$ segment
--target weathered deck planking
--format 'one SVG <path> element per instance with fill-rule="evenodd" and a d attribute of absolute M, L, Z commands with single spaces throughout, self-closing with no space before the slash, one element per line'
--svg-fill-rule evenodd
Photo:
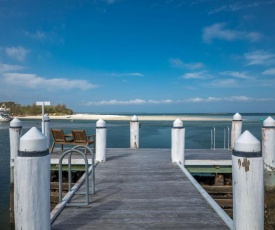
<path fill-rule="evenodd" d="M 87 207 L 66 207 L 52 225 L 52 229 L 160 229 L 229 229 L 226 225 L 195 188 L 188 179 L 182 172 L 176 164 L 171 163 L 171 154 L 169 149 L 141 149 L 137 150 L 123 149 L 107 149 L 107 162 L 99 164 L 96 168 L 96 195 L 90 195 L 90 205 Z M 83 202 L 85 197 L 82 195 L 75 195 L 70 203 Z M 84 184 L 80 190 L 84 192 Z"/>

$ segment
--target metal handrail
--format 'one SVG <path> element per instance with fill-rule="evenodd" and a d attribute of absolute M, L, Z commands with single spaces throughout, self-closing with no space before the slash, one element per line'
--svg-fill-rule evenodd
<path fill-rule="evenodd" d="M 230 133 L 230 128 L 229 127 L 225 127 L 224 130 L 224 149 L 226 149 L 226 129 L 227 131 L 227 149 L 230 149 L 229 145 Z"/>
<path fill-rule="evenodd" d="M 93 182 L 92 190 L 93 188 L 93 193 L 94 195 L 95 187 L 95 182 L 94 177 L 95 179 L 94 162 L 94 155 L 91 149 L 85 146 L 75 146 L 75 147 L 64 152 L 61 156 L 59 160 L 59 203 L 63 202 L 62 201 L 62 162 L 64 158 L 67 154 L 69 154 L 68 163 L 68 177 L 69 184 L 68 182 L 69 190 L 70 193 L 71 189 L 71 156 L 73 152 L 77 153 L 82 156 L 85 162 L 85 168 L 86 188 L 86 205 L 89 205 L 89 181 L 88 176 L 89 178 L 88 165 L 88 160 L 86 155 L 81 152 L 78 148 L 86 148 L 91 153 L 92 159 L 92 167 L 93 177 L 92 184 Z M 81 206 L 84 204 L 79 204 L 77 205 Z"/>
<path fill-rule="evenodd" d="M 216 140 L 215 141 L 216 137 L 215 127 L 212 127 L 211 130 L 211 149 L 214 149 L 215 151 L 215 146 L 216 144 L 215 142 Z"/>

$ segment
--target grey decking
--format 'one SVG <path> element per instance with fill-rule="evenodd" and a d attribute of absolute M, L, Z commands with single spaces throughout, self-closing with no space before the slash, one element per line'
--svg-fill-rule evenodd
<path fill-rule="evenodd" d="M 99 164 L 96 168 L 96 195 L 90 195 L 91 201 L 89 207 L 66 207 L 52 225 L 52 229 L 229 229 L 226 225 L 189 181 L 176 164 L 171 163 L 170 156 L 171 154 L 169 149 L 142 149 L 138 150 L 120 149 L 109 149 L 107 152 L 107 162 Z M 85 196 L 75 195 L 71 203 L 83 200 Z M 81 190 L 85 190 L 82 186 Z"/>

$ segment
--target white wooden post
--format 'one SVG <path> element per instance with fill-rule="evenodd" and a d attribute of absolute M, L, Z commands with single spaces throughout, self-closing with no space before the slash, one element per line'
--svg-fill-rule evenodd
<path fill-rule="evenodd" d="M 236 139 L 241 135 L 242 131 L 242 116 L 238 113 L 236 113 L 233 117 L 232 123 L 231 134 L 231 149 L 234 149 L 234 144 Z"/>
<path fill-rule="evenodd" d="M 106 148 L 107 134 L 106 123 L 104 120 L 100 119 L 96 122 L 96 160 L 100 162 L 105 162 L 106 160 Z"/>
<path fill-rule="evenodd" d="M 46 113 L 44 116 L 44 125 L 42 121 L 42 129 L 44 126 L 44 130 L 43 131 L 45 132 L 43 132 L 47 139 L 47 146 L 49 149 L 50 145 L 50 119 L 48 115 Z"/>
<path fill-rule="evenodd" d="M 10 123 L 9 136 L 10 134 L 10 223 L 14 223 L 14 159 L 17 155 L 19 148 L 19 142 L 22 130 L 22 123 L 18 118 L 14 118 Z"/>
<path fill-rule="evenodd" d="M 15 209 L 15 229 L 17 230 L 21 229 L 36 230 L 38 229 L 43 230 L 50 230 L 50 160 L 49 151 L 47 147 L 47 141 L 45 136 L 35 127 L 33 127 L 24 135 L 20 139 L 20 143 L 18 155 L 15 159 L 15 193 L 14 197 Z"/>
<path fill-rule="evenodd" d="M 275 120 L 271 117 L 269 116 L 268 118 L 264 120 L 263 124 L 262 133 L 262 150 L 264 162 L 264 179 L 265 189 L 267 190 L 271 190 L 275 189 Z"/>
<path fill-rule="evenodd" d="M 172 140 L 171 141 L 171 154 L 172 162 L 176 162 L 177 163 L 179 162 L 184 165 L 184 160 L 185 138 L 185 129 L 183 126 L 183 122 L 178 118 L 173 122 L 173 126 L 171 136 Z"/>
<path fill-rule="evenodd" d="M 134 115 L 131 120 L 130 123 L 130 149 L 138 149 L 139 147 L 139 124 L 138 119 L 136 115 Z"/>
<path fill-rule="evenodd" d="M 234 225 L 236 230 L 249 230 L 253 229 L 262 230 L 264 229 L 264 193 L 263 170 L 263 161 L 260 141 L 255 138 L 249 131 L 245 131 L 235 142 L 233 151 L 232 152 L 232 173 L 233 179 L 232 183 L 233 187 L 233 215 Z"/>

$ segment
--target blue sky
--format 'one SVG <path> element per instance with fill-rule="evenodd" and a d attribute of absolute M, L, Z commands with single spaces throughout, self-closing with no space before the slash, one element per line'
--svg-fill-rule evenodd
<path fill-rule="evenodd" d="M 0 101 L 13 101 L 23 104 L 32 104 L 38 101 L 50 101 L 53 105 L 63 103 L 76 112 L 99 112 L 103 113 L 140 112 L 158 113 L 237 112 L 275 112 L 275 0 L 236 1 L 206 0 L 185 1 L 181 0 L 135 0 L 110 0 L 76 1 L 72 0 L 36 1 L 0 0 Z"/>

